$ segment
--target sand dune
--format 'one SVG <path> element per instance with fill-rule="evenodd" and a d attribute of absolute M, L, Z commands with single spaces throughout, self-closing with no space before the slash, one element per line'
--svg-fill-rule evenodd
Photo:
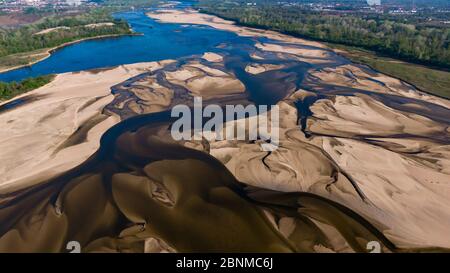
<path fill-rule="evenodd" d="M 117 117 L 107 116 L 102 113 L 105 106 L 113 100 L 110 87 L 136 75 L 161 67 L 159 63 L 154 62 L 120 66 L 115 68 L 106 69 L 98 72 L 92 71 L 60 74 L 50 83 L 45 86 L 15 98 L 13 100 L 30 97 L 40 97 L 35 102 L 25 103 L 5 112 L 0 115 L 0 125 L 4 130 L 0 130 L 0 155 L 3 163 L 0 167 L 0 192 L 4 193 L 9 191 L 18 190 L 44 178 L 49 177 L 71 168 L 79 164 L 96 151 L 99 145 L 99 138 L 106 130 L 119 121 Z M 67 141 L 74 138 L 81 138 L 70 146 L 64 146 Z"/>
<path fill-rule="evenodd" d="M 265 64 L 250 64 L 246 66 L 245 71 L 252 74 L 258 74 L 273 70 L 277 70 L 282 68 L 285 66 L 281 65 Z"/>
<path fill-rule="evenodd" d="M 389 238 L 400 247 L 449 247 L 450 241 L 445 238 L 450 222 L 450 203 L 447 198 L 450 194 L 450 146 L 437 143 L 433 138 L 438 134 L 446 133 L 448 138 L 447 126 L 426 118 L 392 109 L 367 96 L 361 95 L 345 97 L 336 97 L 331 100 L 319 100 L 310 107 L 314 115 L 308 119 L 307 130 L 316 136 L 307 139 L 297 124 L 297 111 L 292 103 L 315 95 L 304 91 L 298 91 L 284 101 L 277 104 L 281 107 L 280 134 L 280 148 L 270 153 L 263 151 L 258 143 L 250 143 L 243 141 L 211 141 L 208 145 L 210 154 L 218 159 L 240 180 L 250 185 L 285 192 L 311 192 L 331 199 L 347 206 L 366 217 Z M 417 137 L 409 139 L 405 135 L 413 135 Z M 245 120 L 241 120 L 237 122 L 245 125 Z M 205 146 L 195 146 L 200 149 Z M 344 250 L 346 245 L 340 245 Z"/>
<path fill-rule="evenodd" d="M 215 28 L 234 32 L 238 35 L 243 36 L 260 37 L 264 37 L 289 43 L 297 43 L 320 48 L 326 48 L 326 46 L 320 43 L 306 40 L 286 35 L 273 31 L 254 29 L 255 28 L 242 27 L 235 25 L 234 22 L 222 19 L 218 17 L 198 12 L 191 9 L 180 10 L 172 9 L 160 9 L 156 11 L 147 13 L 148 16 L 161 22 L 185 24 L 194 24 L 207 25 Z"/>
<path fill-rule="evenodd" d="M 83 236 L 88 251 L 135 251 L 158 252 L 213 250 L 248 250 L 326 252 L 365 252 L 365 242 L 372 240 L 383 241 L 385 251 L 433 250 L 438 247 L 450 248 L 448 233 L 450 226 L 450 101 L 420 92 L 408 84 L 366 68 L 340 59 L 320 43 L 307 41 L 274 32 L 235 26 L 232 22 L 190 10 L 161 10 L 148 15 L 163 22 L 207 25 L 243 36 L 268 38 L 275 41 L 257 44 L 248 53 L 253 59 L 239 67 L 261 96 L 275 94 L 280 111 L 279 131 L 280 145 L 274 152 L 261 149 L 262 141 L 207 139 L 175 143 L 169 136 L 169 125 L 145 116 L 138 116 L 143 125 L 136 129 L 125 120 L 123 130 L 111 139 L 112 153 L 87 174 L 75 174 L 65 191 L 77 194 L 57 196 L 62 204 L 67 204 L 67 209 L 57 221 L 50 212 L 24 230 L 23 223 L 31 222 L 38 210 L 36 205 L 24 218 L 0 209 L 0 216 L 22 228 L 23 237 L 12 229 L 0 238 L 15 247 L 17 242 L 26 247 L 31 233 L 45 224 L 65 232 L 74 232 L 62 219 L 74 219 L 83 223 L 74 211 L 88 209 L 90 219 L 99 219 L 101 229 L 118 231 L 118 213 L 126 218 L 127 228 L 121 231 L 119 238 L 105 237 L 92 241 L 90 236 Z M 128 65 L 100 71 L 61 74 L 49 85 L 22 96 L 40 96 L 38 100 L 24 104 L 0 114 L 0 125 L 7 130 L 0 132 L 0 156 L 7 163 L 1 166 L 0 194 L 16 190 L 48 179 L 82 162 L 97 149 L 99 137 L 112 125 L 131 116 L 165 110 L 177 103 L 186 103 L 196 96 L 224 103 L 228 97 L 243 99 L 246 87 L 234 72 L 226 69 L 227 56 L 209 52 L 183 61 Z M 224 123 L 223 129 L 226 133 L 236 126 L 245 128 L 247 134 L 257 129 L 247 127 L 256 116 Z M 33 201 L 46 211 L 55 211 L 44 190 Z M 53 234 L 45 232 L 53 251 L 60 251 L 61 243 L 51 241 Z M 96 226 L 89 224 L 82 229 L 84 235 L 94 233 Z M 87 197 L 85 206 L 76 206 L 79 201 L 71 196 Z M 36 249 L 44 246 L 33 238 L 29 240 Z M 125 80 L 150 70 L 156 72 L 139 76 L 121 84 Z M 242 238 L 233 233 L 237 225 Z M 301 68 L 290 70 L 292 62 Z M 274 65 L 273 59 L 286 65 Z M 106 184 L 112 186 L 110 191 L 103 188 Z M 111 96 L 111 86 L 117 93 Z M 218 223 L 213 230 L 210 223 Z M 107 161 L 108 168 L 101 167 Z"/>
<path fill-rule="evenodd" d="M 321 64 L 330 63 L 332 60 L 329 58 L 331 53 L 329 51 L 319 47 L 309 47 L 299 43 L 300 47 L 296 47 L 291 45 L 283 45 L 268 43 L 256 43 L 255 47 L 261 50 L 265 51 L 281 53 L 280 58 L 290 59 L 290 60 L 294 59 L 299 61 L 316 64 Z M 287 54 L 292 56 L 284 56 Z"/>
<path fill-rule="evenodd" d="M 62 27 L 57 27 L 45 29 L 38 32 L 33 35 L 41 35 L 57 31 L 63 29 L 63 30 L 67 30 L 71 28 L 70 27 L 60 26 Z"/>
<path fill-rule="evenodd" d="M 382 137 L 400 135 L 404 134 L 406 136 L 411 135 L 425 137 L 432 137 L 440 135 L 447 129 L 448 125 L 438 123 L 430 119 L 414 113 L 403 112 L 398 110 L 393 109 L 374 99 L 366 95 L 359 94 L 355 96 L 337 96 L 332 100 L 319 100 L 310 108 L 314 114 L 312 118 L 308 119 L 308 129 L 315 133 L 337 135 L 344 137 L 359 136 L 378 136 Z"/>
<path fill-rule="evenodd" d="M 334 68 L 330 67 L 324 68 L 316 71 L 312 71 L 309 76 L 311 80 L 317 82 L 317 80 L 337 86 L 347 87 L 355 89 L 359 89 L 372 92 L 390 94 L 417 99 L 428 102 L 448 108 L 450 108 L 450 101 L 445 99 L 441 98 L 421 92 L 412 86 L 395 78 L 371 70 L 369 74 L 369 69 L 353 64 L 346 64 Z"/>
<path fill-rule="evenodd" d="M 229 95 L 243 93 L 246 87 L 237 79 L 232 75 L 217 69 L 202 65 L 198 63 L 184 65 L 181 69 L 171 72 L 165 72 L 166 78 L 171 83 L 183 86 L 192 93 L 193 96 L 201 96 L 206 99 L 214 97 L 226 96 Z"/>
<path fill-rule="evenodd" d="M 210 62 L 219 62 L 223 61 L 223 57 L 220 55 L 215 53 L 209 52 L 205 52 L 207 53 L 203 54 L 202 58 Z"/>

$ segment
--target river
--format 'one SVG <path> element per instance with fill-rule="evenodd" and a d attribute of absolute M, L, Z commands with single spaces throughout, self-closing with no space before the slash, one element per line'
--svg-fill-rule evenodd
<path fill-rule="evenodd" d="M 197 252 L 219 251 L 232 252 L 274 252 L 367 251 L 368 242 L 376 242 L 386 252 L 443 250 L 438 248 L 415 249 L 413 242 L 402 249 L 409 236 L 409 227 L 434 227 L 426 219 L 439 219 L 441 206 L 448 205 L 439 186 L 448 177 L 440 174 L 447 168 L 438 166 L 447 150 L 438 150 L 448 143 L 448 126 L 449 111 L 446 102 L 420 93 L 411 86 L 383 76 L 366 67 L 353 64 L 330 50 L 310 43 L 270 40 L 263 35 L 243 36 L 205 26 L 161 23 L 147 17 L 144 10 L 116 13 L 115 17 L 127 20 L 135 32 L 143 35 L 80 42 L 57 51 L 47 59 L 31 66 L 0 74 L 0 80 L 16 81 L 33 76 L 108 67 L 117 65 L 171 59 L 175 61 L 157 70 L 140 74 L 110 88 L 115 98 L 102 109 L 102 115 L 119 117 L 121 121 L 103 132 L 98 150 L 81 164 L 61 174 L 41 179 L 29 188 L 0 197 L 0 251 L 65 252 L 65 242 L 75 240 L 83 246 L 83 251 L 152 252 L 147 247 L 155 238 L 163 251 Z M 176 104 L 188 104 L 199 94 L 209 97 L 208 103 L 227 104 L 249 103 L 282 106 L 280 126 L 282 140 L 280 148 L 273 152 L 260 151 L 257 141 L 206 141 L 187 143 L 173 141 L 169 132 L 174 120 L 169 110 Z M 86 141 L 91 124 L 84 123 L 51 155 L 71 149 Z M 15 120 L 22 121 L 17 105 L 28 103 L 23 99 L 11 102 L 13 110 L 3 114 L 5 128 L 16 129 Z M 166 94 L 171 94 L 168 104 L 158 111 L 150 111 L 147 107 Z M 235 77 L 244 87 L 241 93 L 223 91 Z M 201 55 L 206 52 L 219 53 L 221 61 L 210 61 Z M 437 149 L 436 154 L 425 148 L 423 158 L 418 157 L 417 144 Z M 442 243 L 429 243 L 421 232 L 418 237 L 433 247 L 447 246 Z M 267 67 L 267 72 L 251 73 L 252 68 Z M 45 118 L 49 119 L 65 113 L 60 109 Z M 429 183 L 416 174 L 426 175 L 436 180 Z M 34 135 L 32 144 L 24 143 L 25 148 L 35 145 Z M 428 158 L 439 163 L 429 164 Z M 40 240 L 33 239 L 38 231 Z M 15 236 L 17 229 L 22 236 Z"/>
<path fill-rule="evenodd" d="M 126 20 L 130 25 L 133 31 L 143 35 L 117 37 L 83 41 L 78 43 L 67 46 L 55 51 L 49 58 L 35 64 L 0 74 L 0 80 L 5 82 L 18 81 L 35 76 L 93 69 L 133 63 L 155 61 L 178 58 L 184 56 L 202 53 L 206 51 L 214 51 L 216 46 L 225 41 L 229 41 L 234 39 L 243 40 L 248 39 L 240 37 L 233 33 L 217 30 L 206 26 L 171 24 L 161 24 L 146 16 L 144 10 L 117 12 L 115 18 Z"/>

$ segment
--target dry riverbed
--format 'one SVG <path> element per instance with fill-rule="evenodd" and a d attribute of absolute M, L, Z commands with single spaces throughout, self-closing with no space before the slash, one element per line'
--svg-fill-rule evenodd
<path fill-rule="evenodd" d="M 96 238 L 86 241 L 88 251 L 137 251 L 156 252 L 189 251 L 267 251 L 344 252 L 365 251 L 366 243 L 373 240 L 382 242 L 384 251 L 430 251 L 442 248 L 449 249 L 450 203 L 450 101 L 421 92 L 409 84 L 345 60 L 321 44 L 273 32 L 237 26 L 231 22 L 191 10 L 164 9 L 147 14 L 152 18 L 168 23 L 205 25 L 255 39 L 254 47 L 246 52 L 250 60 L 239 63 L 225 52 L 207 52 L 178 60 L 128 65 L 108 69 L 58 75 L 52 83 L 22 96 L 25 102 L 0 113 L 0 127 L 5 128 L 0 135 L 0 158 L 6 163 L 1 168 L 0 193 L 7 197 L 0 204 L 11 202 L 13 209 L 21 209 L 13 202 L 18 190 L 42 183 L 83 162 L 97 150 L 101 134 L 120 121 L 125 126 L 130 118 L 167 110 L 180 103 L 191 105 L 194 97 L 201 96 L 206 103 L 227 104 L 249 104 L 260 96 L 273 95 L 280 110 L 280 146 L 272 152 L 261 150 L 261 141 L 228 140 L 172 141 L 169 132 L 170 124 L 157 120 L 118 134 L 111 147 L 102 147 L 115 154 L 99 162 L 89 161 L 96 166 L 83 174 L 75 173 L 63 191 L 83 193 L 85 204 L 97 204 L 102 214 L 89 209 L 91 219 L 107 217 L 108 221 L 99 222 L 100 230 L 117 220 L 120 211 L 130 222 L 117 238 Z M 31 212 L 11 225 L 28 234 L 36 228 L 53 222 L 50 213 L 45 214 L 28 229 L 20 225 L 35 216 Z M 0 239 L 20 249 L 30 242 L 6 232 Z M 36 193 L 39 205 L 51 212 L 53 208 L 45 189 Z M 224 123 L 222 130 L 247 126 L 254 117 Z M 71 207 L 80 201 L 64 193 L 56 205 Z M 63 232 L 73 231 L 66 222 L 58 222 Z M 238 230 L 242 240 L 221 240 L 217 238 L 235 238 L 234 229 Z M 12 219 L 7 211 L 0 211 L 0 219 Z M 258 205 L 245 201 L 236 192 L 256 201 Z M 51 243 L 51 251 L 60 251 L 62 245 Z M 68 208 L 62 215 L 68 219 L 74 217 Z M 173 236 L 186 224 L 184 236 Z M 82 232 L 98 234 L 91 225 Z M 33 249 L 42 249 L 41 242 L 33 241 Z M 104 188 L 105 181 L 111 185 L 111 191 Z M 45 232 L 43 238 L 54 236 L 51 232 Z M 236 70 L 230 69 L 230 63 L 240 67 Z M 263 43 L 257 39 L 262 37 L 270 38 Z M 236 224 L 231 228 L 225 218 Z M 256 128 L 246 128 L 247 135 Z M 219 223 L 216 228 L 210 228 L 211 223 Z M 281 205 L 280 209 L 269 209 Z"/>

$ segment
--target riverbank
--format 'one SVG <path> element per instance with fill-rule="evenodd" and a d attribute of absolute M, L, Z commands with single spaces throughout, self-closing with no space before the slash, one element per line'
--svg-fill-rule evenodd
<path fill-rule="evenodd" d="M 423 64 L 413 63 L 391 57 L 385 56 L 369 50 L 347 45 L 331 43 L 310 38 L 306 38 L 309 41 L 326 44 L 331 49 L 335 52 L 349 59 L 353 62 L 369 66 L 371 68 L 390 76 L 406 82 L 416 87 L 422 91 L 429 94 L 438 96 L 446 99 L 450 99 L 450 71 L 429 66 Z M 219 18 L 225 21 L 232 22 L 237 26 L 244 28 L 250 28 L 250 27 L 235 20 L 201 10 L 196 11 Z M 304 39 L 305 37 L 296 35 L 292 33 L 279 32 L 294 37 Z M 251 28 L 258 29 L 266 32 L 271 30 L 267 28 L 252 26 Z"/>
<path fill-rule="evenodd" d="M 58 74 L 53 81 L 42 87 L 7 101 L 0 103 L 0 107 L 10 103 L 11 106 L 3 110 L 0 116 L 0 124 L 3 129 L 1 133 L 0 157 L 4 163 L 0 168 L 0 192 L 13 191 L 27 186 L 44 177 L 50 177 L 78 165 L 95 152 L 99 145 L 99 139 L 104 132 L 119 121 L 119 117 L 103 114 L 103 108 L 113 100 L 114 96 L 111 92 L 111 87 L 139 74 L 155 70 L 171 61 L 162 62 L 140 63 L 97 70 Z"/>
<path fill-rule="evenodd" d="M 154 12 L 148 12 L 147 16 L 158 21 L 168 23 L 170 23 L 200 25 L 207 25 L 216 29 L 233 32 L 238 35 L 244 37 L 262 37 L 270 39 L 283 41 L 287 43 L 300 43 L 308 46 L 325 49 L 328 47 L 321 43 L 283 34 L 275 31 L 258 29 L 236 25 L 233 21 L 223 19 L 219 17 L 199 12 L 193 9 L 180 10 L 172 9 L 161 9 Z"/>
<path fill-rule="evenodd" d="M 28 92 L 43 86 L 49 83 L 54 79 L 54 74 L 39 76 L 38 77 L 30 78 L 24 80 L 18 83 L 14 82 L 0 82 L 0 103 L 5 100 L 8 100 L 17 96 Z M 0 107 L 0 113 L 1 111 L 1 105 Z"/>
<path fill-rule="evenodd" d="M 251 83 L 258 82 L 258 98 L 272 91 L 281 95 L 280 105 L 280 148 L 272 153 L 263 152 L 257 143 L 238 143 L 231 141 L 209 141 L 204 150 L 219 159 L 237 179 L 249 185 L 284 192 L 307 192 L 314 193 L 349 207 L 356 212 L 364 216 L 399 246 L 408 248 L 434 246 L 449 247 L 450 241 L 443 241 L 450 223 L 440 219 L 449 219 L 450 202 L 445 198 L 449 191 L 448 154 L 448 119 L 450 101 L 424 92 L 407 83 L 341 57 L 330 46 L 272 31 L 238 26 L 234 22 L 192 10 L 158 10 L 147 15 L 161 22 L 191 25 L 206 25 L 216 29 L 233 32 L 240 36 L 253 38 L 255 43 L 249 53 L 250 59 L 245 71 L 256 76 Z M 287 69 L 292 63 L 305 64 L 306 76 L 301 80 L 300 91 L 288 83 L 300 72 Z M 280 68 L 267 65 L 262 67 L 258 63 L 276 64 L 281 61 L 284 67 Z M 234 44 L 223 43 L 219 48 L 225 48 Z M 302 130 L 297 121 L 305 119 Z M 270 79 L 265 90 L 264 79 Z M 428 164 L 429 159 L 434 160 L 438 164 Z M 421 230 L 434 230 L 426 235 Z"/>
<path fill-rule="evenodd" d="M 0 115 L 0 157 L 5 163 L 0 168 L 0 204 L 11 204 L 16 210 L 5 212 L 0 222 L 12 223 L 0 237 L 7 250 L 60 251 L 60 246 L 50 247 L 46 235 L 36 242 L 30 234 L 49 226 L 48 238 L 73 238 L 64 228 L 55 228 L 54 211 L 68 230 L 81 235 L 102 222 L 102 216 L 112 219 L 102 202 L 96 210 L 92 204 L 111 192 L 124 208 L 148 208 L 156 204 L 156 209 L 133 213 L 134 225 L 145 222 L 167 233 L 162 239 L 176 251 L 206 251 L 223 249 L 219 239 L 231 229 L 221 230 L 216 238 L 208 237 L 203 226 L 188 225 L 187 221 L 214 223 L 223 218 L 224 190 L 242 188 L 239 192 L 260 203 L 275 201 L 274 205 L 292 209 L 288 215 L 277 215 L 271 208 L 264 211 L 264 217 L 298 252 L 365 252 L 369 241 L 393 242 L 387 251 L 436 251 L 439 247 L 450 248 L 450 241 L 447 236 L 450 225 L 450 158 L 449 147 L 450 101 L 421 92 L 411 85 L 342 57 L 325 45 L 274 32 L 236 26 L 233 22 L 189 10 L 162 10 L 147 14 L 163 22 L 181 24 L 136 24 L 153 31 L 145 33 L 149 40 L 133 39 L 115 51 L 103 45 L 86 59 L 68 49 L 61 53 L 74 55 L 77 62 L 90 63 L 107 50 L 106 58 L 119 55 L 112 52 L 135 51 L 140 56 L 150 51 L 157 54 L 155 58 L 170 60 L 144 64 L 136 61 L 131 65 L 108 66 L 103 63 L 98 69 L 59 74 L 50 84 L 12 100 Z M 280 111 L 267 112 L 274 146 L 270 153 L 262 148 L 268 144 L 268 125 L 256 124 L 257 114 L 222 121 L 221 126 L 203 127 L 204 138 L 176 141 L 171 133 L 175 127 L 169 111 L 176 105 L 192 106 L 195 96 L 201 96 L 205 105 L 277 105 Z M 269 244 L 259 245 L 267 236 L 253 229 L 236 226 L 234 238 L 256 238 L 255 250 L 261 251 Z M 169 227 L 193 226 L 193 234 L 182 237 L 188 241 L 208 242 L 202 245 L 172 243 L 171 235 L 181 233 Z M 312 194 L 330 202 L 321 204 L 292 199 L 299 194 Z M 163 43 L 164 49 L 184 53 L 165 59 L 164 52 L 155 49 L 156 43 Z M 168 209 L 174 221 L 169 225 L 156 214 Z M 93 212 L 91 224 L 85 226 L 78 216 Z M 242 128 L 250 138 L 234 139 L 235 128 Z M 341 217 L 355 214 L 366 220 L 361 228 L 353 219 Z M 233 213 L 242 207 L 235 199 L 229 199 L 232 206 L 225 209 Z M 330 207 L 332 200 L 352 210 L 343 212 Z M 111 251 L 132 251 L 125 239 L 121 248 L 111 247 Z M 98 249 L 106 251 L 101 240 L 96 240 L 96 245 L 83 251 Z M 205 159 L 215 167 L 208 170 L 198 162 Z M 216 202 L 210 213 L 195 213 Z M 59 53 L 51 69 L 64 62 Z M 183 46 L 191 48 L 201 44 L 199 51 L 183 50 Z M 203 188 L 220 180 L 219 188 Z M 43 207 L 48 208 L 48 217 L 41 217 Z M 226 138 L 214 137 L 219 129 Z M 56 189 L 49 199 L 47 188 Z M 111 186 L 105 195 L 102 189 L 104 185 Z M 238 240 L 246 247 L 254 244 Z M 259 131 L 256 141 L 250 135 Z M 221 38 L 205 43 L 212 36 Z M 24 236 L 14 237 L 18 229 Z M 32 203 L 41 197 L 44 203 Z M 374 237 L 368 228 L 380 235 Z M 87 247 L 88 241 L 79 243 Z M 196 186 L 184 189 L 187 184 Z"/>
<path fill-rule="evenodd" d="M 132 36 L 143 35 L 139 33 L 131 33 L 129 34 L 118 34 L 104 35 L 79 39 L 69 42 L 63 44 L 58 46 L 46 49 L 42 49 L 40 54 L 39 52 L 38 55 L 43 55 L 32 61 L 26 64 L 17 65 L 5 68 L 0 67 L 0 73 L 2 73 L 22 68 L 31 66 L 46 59 L 52 55 L 56 51 L 65 47 L 85 41 L 92 40 L 120 37 Z M 34 52 L 30 52 L 30 56 L 36 55 L 36 51 L 32 51 Z M 21 54 L 27 54 L 25 53 L 18 53 Z M 7 57 L 9 56 L 4 56 Z"/>
<path fill-rule="evenodd" d="M 366 65 L 389 76 L 397 78 L 414 86 L 424 92 L 447 99 L 450 99 L 450 72 L 429 67 L 422 65 L 407 62 L 389 57 L 379 55 L 374 52 L 344 45 L 334 44 L 327 43 L 335 52 L 351 60 L 352 62 Z"/>

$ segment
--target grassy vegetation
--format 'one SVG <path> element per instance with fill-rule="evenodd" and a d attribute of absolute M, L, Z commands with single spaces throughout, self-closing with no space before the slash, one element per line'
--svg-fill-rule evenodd
<path fill-rule="evenodd" d="M 0 58 L 0 71 L 1 71 L 13 68 L 18 66 L 22 66 L 30 64 L 40 60 L 46 57 L 49 54 L 47 53 L 48 49 L 46 47 L 45 49 L 41 49 L 29 52 L 21 53 L 14 54 L 1 57 Z"/>
<path fill-rule="evenodd" d="M 354 14 L 347 15 L 318 12 L 308 10 L 287 8 L 264 1 L 254 0 L 262 3 L 256 7 L 247 5 L 245 1 L 225 1 L 219 4 L 215 1 L 207 0 L 201 0 L 197 6 L 201 11 L 217 15 L 234 21 L 241 25 L 273 30 L 300 37 L 326 42 L 332 47 L 344 50 L 343 55 L 355 62 L 365 64 L 383 73 L 400 79 L 409 83 L 426 92 L 450 99 L 450 49 L 449 45 L 450 28 L 446 27 L 441 28 L 422 26 L 408 20 L 409 24 L 395 20 L 396 17 L 386 17 L 376 15 Z"/>
<path fill-rule="evenodd" d="M 112 17 L 112 13 L 116 11 L 126 9 L 132 6 L 136 7 L 153 5 L 159 3 L 159 1 L 153 0 L 133 0 L 129 1 L 121 0 L 105 0 L 101 2 L 102 7 L 91 9 L 81 13 L 79 12 L 69 16 L 53 13 L 49 16 L 42 18 L 34 23 L 15 29 L 0 28 L 0 71 L 30 64 L 40 60 L 48 55 L 48 50 L 60 46 L 64 44 L 82 39 L 104 36 L 130 34 L 132 33 L 127 22 L 121 20 L 117 20 Z M 20 82 L 12 82 L 10 83 L 0 82 L 0 101 L 7 100 L 18 95 L 40 87 L 50 82 L 54 76 L 50 75 L 26 79 Z M 90 27 L 86 25 L 110 22 L 115 23 L 112 26 L 106 25 L 95 27 Z M 41 30 L 62 27 L 57 30 L 42 34 L 38 34 Z M 33 10 L 33 12 L 44 12 L 40 10 Z"/>
<path fill-rule="evenodd" d="M 117 34 L 131 34 L 127 22 L 120 20 L 115 20 L 110 14 L 109 10 L 100 9 L 96 9 L 82 15 L 58 17 L 56 16 L 48 17 L 37 23 L 24 26 L 18 29 L 4 30 L 0 32 L 0 56 L 5 56 L 18 53 L 28 52 L 40 49 L 51 48 L 69 42 L 85 38 Z M 95 28 L 91 26 L 98 23 L 114 23 L 110 25 L 101 25 Z M 44 31 L 57 28 L 57 31 Z"/>
<path fill-rule="evenodd" d="M 98 8 L 82 14 L 67 16 L 50 16 L 40 20 L 38 22 L 21 27 L 17 29 L 0 29 L 0 69 L 5 69 L 28 64 L 36 61 L 46 56 L 49 48 L 57 47 L 63 44 L 86 38 L 92 38 L 101 36 L 130 34 L 132 33 L 127 22 L 120 20 L 116 20 L 112 17 L 109 9 Z M 105 24 L 93 27 L 96 23 L 114 23 L 112 24 Z M 53 31 L 44 32 L 48 29 Z"/>
<path fill-rule="evenodd" d="M 46 56 L 48 49 L 54 48 L 66 43 L 82 39 L 102 36 L 131 34 L 128 23 L 122 20 L 116 20 L 112 17 L 112 13 L 119 10 L 128 9 L 132 6 L 138 7 L 145 6 L 151 6 L 160 2 L 156 0 L 104 0 L 100 2 L 101 7 L 88 9 L 83 12 L 79 11 L 70 15 L 54 12 L 42 18 L 34 23 L 17 28 L 9 29 L 0 27 L 0 71 L 26 65 L 37 61 Z M 114 23 L 114 25 L 106 25 L 95 27 L 85 27 L 97 23 Z M 38 34 L 39 32 L 53 28 L 60 28 L 44 34 Z M 45 11 L 32 9 L 33 13 Z"/>
<path fill-rule="evenodd" d="M 397 21 L 396 16 L 360 13 L 352 13 L 320 12 L 308 9 L 279 6 L 275 1 L 268 1 L 259 0 L 260 6 L 248 6 L 246 1 L 227 1 L 201 0 L 198 5 L 200 11 L 218 15 L 224 18 L 233 20 L 242 25 L 269 29 L 289 34 L 326 42 L 355 46 L 374 51 L 410 62 L 442 67 L 450 69 L 450 28 L 421 25 L 413 20 L 403 21 Z"/>
<path fill-rule="evenodd" d="M 0 101 L 8 100 L 13 97 L 35 89 L 44 85 L 52 81 L 55 75 L 45 75 L 47 76 L 42 76 L 31 78 L 26 79 L 20 82 L 12 82 L 10 83 L 0 82 Z"/>
<path fill-rule="evenodd" d="M 431 68 L 420 65 L 408 63 L 387 57 L 382 56 L 371 51 L 349 46 L 334 44 L 327 44 L 331 47 L 345 51 L 341 54 L 355 62 L 364 64 L 369 66 L 376 70 L 388 75 L 398 78 L 409 83 L 426 92 L 450 99 L 450 72 Z"/>

